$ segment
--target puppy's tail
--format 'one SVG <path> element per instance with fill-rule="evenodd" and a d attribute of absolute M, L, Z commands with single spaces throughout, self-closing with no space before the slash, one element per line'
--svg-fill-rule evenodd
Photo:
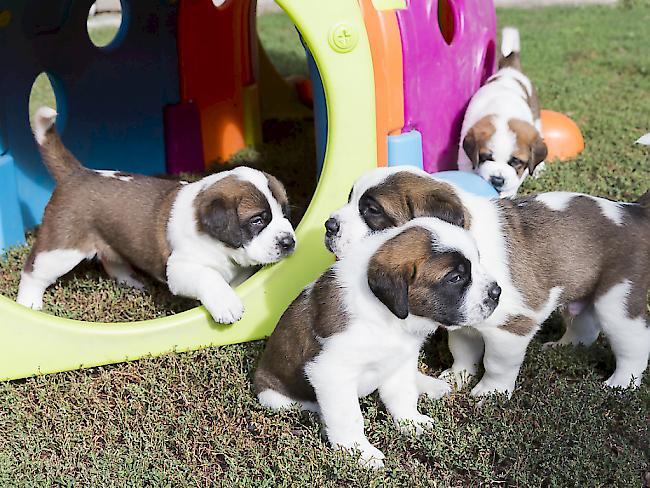
<path fill-rule="evenodd" d="M 510 67 L 521 70 L 520 53 L 520 37 L 518 29 L 514 27 L 504 27 L 502 31 L 501 48 L 501 56 L 499 60 L 499 69 Z"/>
<path fill-rule="evenodd" d="M 40 107 L 36 112 L 33 119 L 33 132 L 43 160 L 48 170 L 57 183 L 63 180 L 72 174 L 82 169 L 82 165 L 79 162 L 67 149 L 63 144 L 57 131 L 55 125 L 57 114 L 55 110 L 49 107 Z"/>

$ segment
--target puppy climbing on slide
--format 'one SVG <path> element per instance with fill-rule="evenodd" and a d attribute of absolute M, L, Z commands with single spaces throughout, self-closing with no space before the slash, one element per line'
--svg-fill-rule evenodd
<path fill-rule="evenodd" d="M 289 207 L 285 188 L 275 177 L 254 169 L 243 167 L 210 175 L 192 183 L 127 173 L 85 168 L 64 146 L 54 125 L 57 114 L 52 108 L 41 107 L 34 116 L 34 135 L 44 162 L 57 185 L 46 208 L 37 238 L 22 271 L 17 303 L 37 310 L 43 307 L 43 294 L 48 287 L 82 261 L 97 258 L 109 275 L 122 284 L 142 289 L 144 285 L 138 280 L 135 270 L 143 272 L 168 285 L 171 293 L 200 300 L 217 322 L 232 323 L 240 319 L 244 311 L 243 303 L 229 284 L 246 268 L 275 262 L 293 253 L 296 243 L 294 231 L 287 217 Z"/>

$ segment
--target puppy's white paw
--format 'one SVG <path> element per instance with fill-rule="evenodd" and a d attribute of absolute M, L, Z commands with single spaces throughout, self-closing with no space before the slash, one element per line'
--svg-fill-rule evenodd
<path fill-rule="evenodd" d="M 492 383 L 486 382 L 488 381 L 481 380 L 472 390 L 470 394 L 474 397 L 486 397 L 495 394 L 501 393 L 506 394 L 510 399 L 512 392 L 513 388 L 507 385 Z"/>
<path fill-rule="evenodd" d="M 414 435 L 418 437 L 426 430 L 431 429 L 434 421 L 431 417 L 417 413 L 413 418 L 401 418 L 398 422 L 398 426 L 403 434 Z"/>
<path fill-rule="evenodd" d="M 380 450 L 369 444 L 362 446 L 355 446 L 360 452 L 359 460 L 358 461 L 361 466 L 371 469 L 381 469 L 384 465 L 383 460 L 385 456 Z"/>
<path fill-rule="evenodd" d="M 641 379 L 639 376 L 638 378 L 630 374 L 618 374 L 615 372 L 609 379 L 604 382 L 605 386 L 612 388 L 628 389 L 629 388 L 638 388 L 641 384 Z"/>
<path fill-rule="evenodd" d="M 465 385 L 471 381 L 475 374 L 475 370 L 462 369 L 458 370 L 450 368 L 442 372 L 439 376 L 440 379 L 446 381 L 455 385 L 457 389 L 462 389 Z"/>
<path fill-rule="evenodd" d="M 131 276 L 126 276 L 120 278 L 117 280 L 119 284 L 136 289 L 141 291 L 145 291 L 145 286 L 142 282 Z"/>
<path fill-rule="evenodd" d="M 42 310 L 43 306 L 43 293 L 44 287 L 36 286 L 35 283 L 30 274 L 24 273 L 21 276 L 21 281 L 19 285 L 19 289 L 16 301 L 19 304 L 34 310 Z"/>
<path fill-rule="evenodd" d="M 370 444 L 367 440 L 356 442 L 348 442 L 335 445 L 336 448 L 342 449 L 348 452 L 352 455 L 359 455 L 358 462 L 362 467 L 372 469 L 378 469 L 384 467 L 383 460 L 385 457 L 381 451 Z"/>
<path fill-rule="evenodd" d="M 452 390 L 452 386 L 447 382 L 440 379 L 433 378 L 427 375 L 418 372 L 417 385 L 419 394 L 427 395 L 428 398 L 435 400 L 439 399 L 450 394 Z"/>
<path fill-rule="evenodd" d="M 234 291 L 231 288 L 229 291 L 218 296 L 211 296 L 206 299 L 201 299 L 201 301 L 216 322 L 224 324 L 231 324 L 241 319 L 244 312 L 244 305 Z"/>
<path fill-rule="evenodd" d="M 32 309 L 40 311 L 43 307 L 43 303 L 42 298 L 33 297 L 25 296 L 21 296 L 20 293 L 16 301 L 19 304 Z"/>

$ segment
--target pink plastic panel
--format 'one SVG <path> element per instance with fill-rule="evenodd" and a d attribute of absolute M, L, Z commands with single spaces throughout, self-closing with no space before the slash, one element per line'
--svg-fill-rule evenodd
<path fill-rule="evenodd" d="M 457 155 L 463 114 L 471 97 L 485 79 L 495 71 L 495 60 L 496 15 L 492 0 L 445 0 L 449 7 L 447 26 L 453 21 L 453 37 L 448 45 L 443 37 L 438 19 L 438 0 L 407 0 L 407 9 L 397 11 L 403 49 L 405 104 L 405 133 L 416 128 L 423 136 L 424 169 L 433 172 L 457 168 Z"/>

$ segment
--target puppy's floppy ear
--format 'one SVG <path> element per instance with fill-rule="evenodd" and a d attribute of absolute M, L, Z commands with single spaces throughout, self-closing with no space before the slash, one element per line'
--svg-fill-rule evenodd
<path fill-rule="evenodd" d="M 237 212 L 237 205 L 228 202 L 222 197 L 217 197 L 204 206 L 199 211 L 199 221 L 202 228 L 206 233 L 233 248 L 238 248 L 242 246 L 243 238 L 239 218 Z"/>
<path fill-rule="evenodd" d="M 545 143 L 542 138 L 538 134 L 536 138 L 531 146 L 531 156 L 529 160 L 528 170 L 530 175 L 532 175 L 536 167 L 546 158 L 548 153 L 548 149 Z"/>
<path fill-rule="evenodd" d="M 471 128 L 467 133 L 463 141 L 462 145 L 463 149 L 468 157 L 472 163 L 473 170 L 477 169 L 479 162 L 479 147 L 474 128 Z"/>
<path fill-rule="evenodd" d="M 367 277 L 369 286 L 373 294 L 398 318 L 405 319 L 409 314 L 409 288 L 416 274 L 416 260 L 410 257 L 413 252 L 412 248 L 418 240 L 419 235 L 423 232 L 421 228 L 410 228 L 385 242 L 373 256 L 368 265 Z"/>
<path fill-rule="evenodd" d="M 409 284 L 407 274 L 403 266 L 396 267 L 384 262 L 375 255 L 370 261 L 368 269 L 368 283 L 372 292 L 395 316 L 401 319 L 405 319 L 409 314 L 408 291 Z"/>

